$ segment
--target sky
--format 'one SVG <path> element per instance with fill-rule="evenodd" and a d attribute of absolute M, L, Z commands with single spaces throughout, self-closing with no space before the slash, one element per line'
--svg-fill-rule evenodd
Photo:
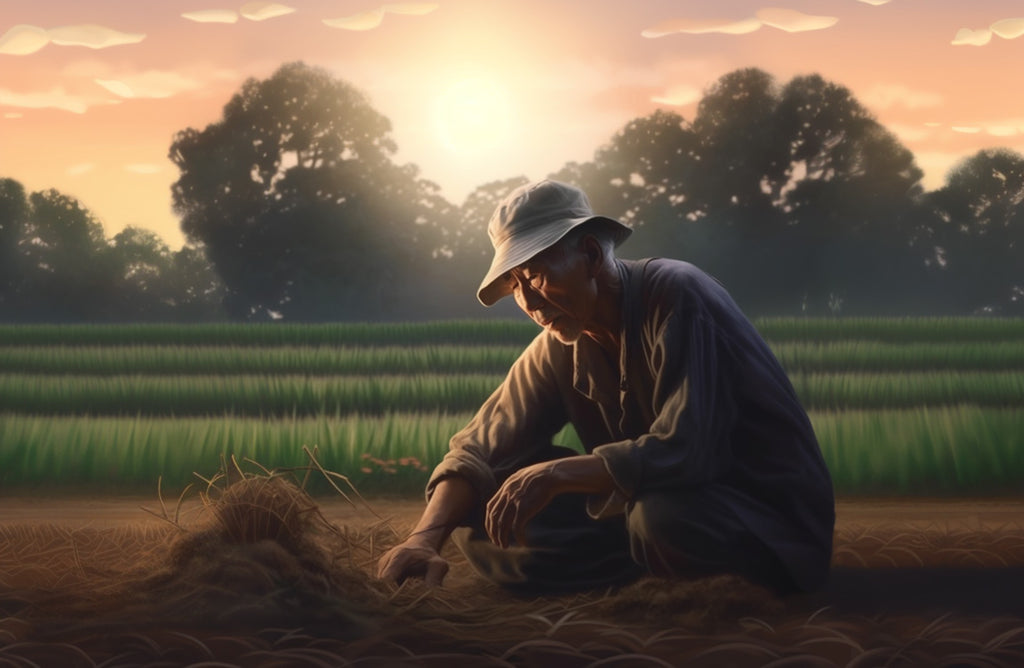
<path fill-rule="evenodd" d="M 284 0 L 280 3 L 233 0 L 0 0 L 0 176 L 19 180 L 29 192 L 52 188 L 75 197 L 95 214 L 109 238 L 129 224 L 155 231 L 175 250 L 185 241 L 171 207 L 170 187 L 179 173 L 166 156 L 175 133 L 189 127 L 200 129 L 219 120 L 226 103 L 248 77 L 268 78 L 282 63 L 300 61 L 323 68 L 362 91 L 375 109 L 390 119 L 399 163 L 412 163 L 456 205 L 477 185 L 512 177 L 543 178 L 570 161 L 585 162 L 629 120 L 666 108 L 692 121 L 701 94 L 721 76 L 740 67 L 759 67 L 782 84 L 795 76 L 816 73 L 851 90 L 855 97 L 914 153 L 928 191 L 942 186 L 949 168 L 984 148 L 1004 147 L 1024 153 L 1024 87 L 1018 82 L 1024 61 L 1024 3 L 1020 0 L 629 0 L 462 0 L 376 4 L 371 0 Z"/>

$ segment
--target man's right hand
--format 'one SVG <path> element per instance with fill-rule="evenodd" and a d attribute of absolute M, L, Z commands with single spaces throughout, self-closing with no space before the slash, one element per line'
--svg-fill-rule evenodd
<path fill-rule="evenodd" d="M 384 554 L 378 562 L 377 578 L 399 584 L 411 577 L 422 577 L 426 585 L 431 587 L 440 586 L 449 569 L 449 564 L 434 548 L 413 539 L 407 539 Z"/>

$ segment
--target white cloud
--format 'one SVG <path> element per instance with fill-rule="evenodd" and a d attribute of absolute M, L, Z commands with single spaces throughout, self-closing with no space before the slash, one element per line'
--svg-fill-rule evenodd
<path fill-rule="evenodd" d="M 670 87 L 661 95 L 655 96 L 651 98 L 651 102 L 673 106 L 684 106 L 700 100 L 702 95 L 701 90 L 693 86 L 687 85 L 679 85 Z"/>
<path fill-rule="evenodd" d="M 990 125 L 985 128 L 985 132 L 991 136 L 1002 137 L 1016 136 L 1019 133 L 1017 125 Z"/>
<path fill-rule="evenodd" d="M 208 9 L 182 13 L 181 17 L 195 22 L 204 23 L 222 23 L 231 24 L 236 23 L 239 19 L 238 13 L 233 10 L 219 9 Z"/>
<path fill-rule="evenodd" d="M 81 163 L 79 164 L 73 165 L 66 170 L 66 173 L 71 176 L 79 176 L 94 171 L 96 167 L 95 163 Z"/>
<path fill-rule="evenodd" d="M 93 81 L 122 98 L 167 98 L 183 92 L 200 88 L 202 84 L 198 81 L 175 72 L 150 70 L 139 74 L 119 76 L 115 79 L 103 79 L 97 78 Z"/>
<path fill-rule="evenodd" d="M 38 51 L 50 43 L 60 46 L 80 46 L 95 49 L 101 49 L 115 46 L 139 43 L 147 36 L 141 33 L 128 33 L 93 24 L 82 24 L 46 29 L 30 25 L 17 25 L 8 30 L 0 39 L 0 54 L 27 55 Z"/>
<path fill-rule="evenodd" d="M 951 43 L 953 45 L 965 45 L 982 46 L 987 44 L 991 41 L 992 35 L 992 31 L 987 29 L 974 30 L 967 28 L 962 28 L 956 34 Z"/>
<path fill-rule="evenodd" d="M 83 24 L 52 28 L 48 32 L 51 43 L 62 46 L 82 46 L 94 49 L 100 49 L 114 46 L 138 43 L 145 39 L 146 35 L 139 33 L 127 33 L 93 24 Z"/>
<path fill-rule="evenodd" d="M 951 129 L 955 132 L 963 134 L 977 134 L 981 132 L 981 128 L 977 126 L 952 126 Z"/>
<path fill-rule="evenodd" d="M 9 112 L 4 114 L 4 118 L 9 119 L 19 119 L 24 117 L 23 113 L 15 112 Z"/>
<path fill-rule="evenodd" d="M 651 39 L 678 33 L 689 34 L 698 34 L 717 33 L 737 35 L 750 33 L 759 30 L 763 25 L 761 21 L 755 18 L 748 18 L 737 21 L 724 19 L 669 19 L 641 32 L 641 36 Z"/>
<path fill-rule="evenodd" d="M 437 9 L 438 5 L 434 3 L 400 3 L 398 4 L 386 4 L 372 10 L 349 16 L 336 19 L 323 19 L 323 23 L 331 27 L 355 31 L 365 31 L 374 29 L 381 25 L 387 13 L 402 15 L 419 16 L 428 14 Z"/>
<path fill-rule="evenodd" d="M 995 34 L 1004 39 L 1014 39 L 1024 35 L 1024 18 L 1011 18 L 997 21 L 990 26 L 990 30 Z"/>
<path fill-rule="evenodd" d="M 244 18 L 254 21 L 261 21 L 293 13 L 296 9 L 288 6 L 271 2 L 251 2 L 244 5 L 240 8 L 240 13 Z"/>
<path fill-rule="evenodd" d="M 758 11 L 755 17 L 750 17 L 739 20 L 723 19 L 692 19 L 686 18 L 666 20 L 642 31 L 641 36 L 648 38 L 656 38 L 678 33 L 689 34 L 700 34 L 715 33 L 737 35 L 747 34 L 757 31 L 763 26 L 769 26 L 788 32 L 799 32 L 826 29 L 838 23 L 838 17 L 808 15 L 794 10 L 775 8 L 763 8 Z"/>
<path fill-rule="evenodd" d="M 836 17 L 810 15 L 794 10 L 779 8 L 763 8 L 756 13 L 756 17 L 764 24 L 788 32 L 801 32 L 825 29 L 833 26 L 840 20 Z"/>
<path fill-rule="evenodd" d="M 0 38 L 0 54 L 17 55 L 27 55 L 37 52 L 48 44 L 50 40 L 48 33 L 45 29 L 36 26 L 23 24 L 10 27 Z"/>
<path fill-rule="evenodd" d="M 159 173 L 163 170 L 162 166 L 151 163 L 136 163 L 132 164 L 124 165 L 124 170 L 134 174 L 145 175 L 150 175 Z"/>
<path fill-rule="evenodd" d="M 69 94 L 60 86 L 44 92 L 18 93 L 5 89 L 0 89 L 0 106 L 10 106 L 35 109 L 53 108 L 80 114 L 85 112 L 89 107 L 104 104 L 117 104 L 119 101 L 103 100 L 84 96 Z"/>
<path fill-rule="evenodd" d="M 860 97 L 866 106 L 878 109 L 887 109 L 899 106 L 911 109 L 928 108 L 941 106 L 944 100 L 941 95 L 925 91 L 914 90 L 902 84 L 877 84 Z"/>
<path fill-rule="evenodd" d="M 887 4 L 892 0 L 859 0 L 860 2 L 874 6 L 879 6 Z"/>
<path fill-rule="evenodd" d="M 323 23 L 331 27 L 355 31 L 365 31 L 373 29 L 377 27 L 382 23 L 384 16 L 384 12 L 383 8 L 379 8 L 366 12 L 336 19 L 324 19 Z"/>

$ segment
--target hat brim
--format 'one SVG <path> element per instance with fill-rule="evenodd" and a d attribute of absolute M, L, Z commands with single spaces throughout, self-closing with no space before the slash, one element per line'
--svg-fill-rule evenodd
<path fill-rule="evenodd" d="M 539 253 L 554 245 L 573 229 L 585 223 L 598 222 L 607 225 L 613 234 L 615 246 L 619 246 L 632 232 L 631 228 L 612 218 L 594 215 L 580 218 L 565 219 L 536 229 L 527 235 L 509 238 L 496 249 L 491 265 L 477 291 L 478 300 L 485 306 L 491 306 L 504 297 L 511 294 L 511 288 L 506 281 L 500 280 L 506 272 L 526 262 Z"/>

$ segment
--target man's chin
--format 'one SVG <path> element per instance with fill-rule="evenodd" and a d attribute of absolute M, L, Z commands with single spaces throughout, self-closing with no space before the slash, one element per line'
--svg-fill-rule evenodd
<path fill-rule="evenodd" d="M 583 331 L 573 326 L 565 327 L 565 318 L 558 318 L 547 325 L 546 329 L 552 333 L 560 342 L 566 345 L 572 345 L 579 341 Z"/>

